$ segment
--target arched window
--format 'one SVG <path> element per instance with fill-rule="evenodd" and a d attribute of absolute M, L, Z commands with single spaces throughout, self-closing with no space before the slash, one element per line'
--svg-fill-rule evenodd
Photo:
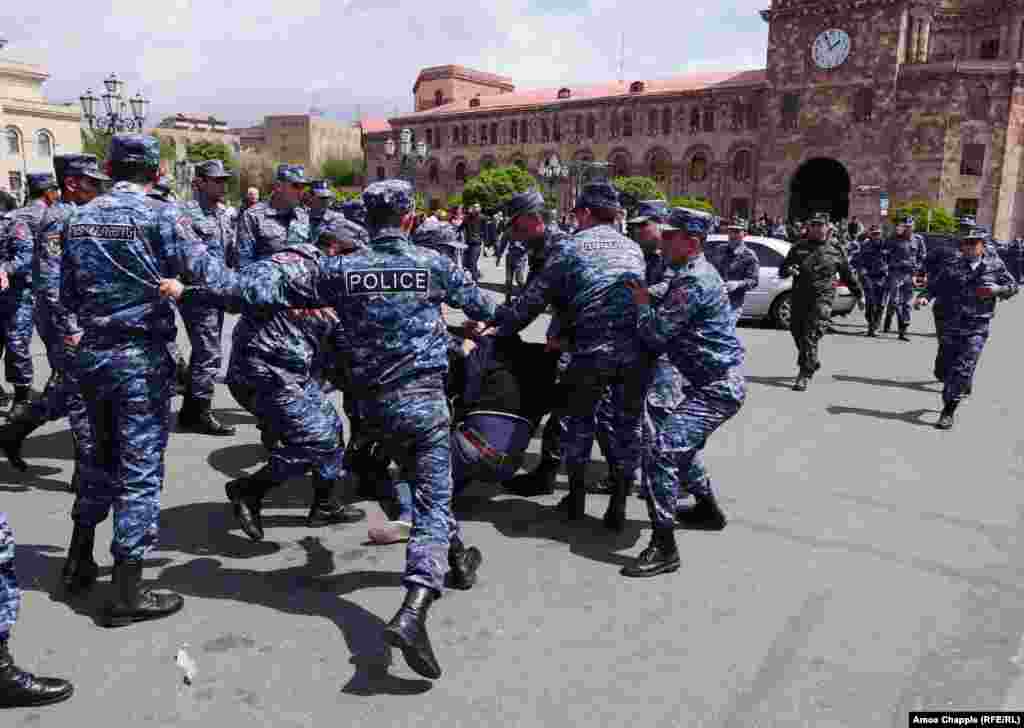
<path fill-rule="evenodd" d="M 442 148 L 442 136 L 440 128 L 436 128 L 434 132 L 435 145 L 438 149 Z"/>
<path fill-rule="evenodd" d="M 460 144 L 460 126 L 454 126 L 452 130 L 452 142 L 455 147 Z"/>
<path fill-rule="evenodd" d="M 574 132 L 577 138 L 582 138 L 584 134 L 584 125 L 583 118 L 582 114 L 577 114 L 575 118 Z"/>
<path fill-rule="evenodd" d="M 874 102 L 874 90 L 869 87 L 863 87 L 857 91 L 854 100 L 854 112 L 855 120 L 859 122 L 872 121 Z"/>
<path fill-rule="evenodd" d="M 611 177 L 625 177 L 630 175 L 630 167 L 629 160 L 624 154 L 619 154 L 610 159 Z"/>
<path fill-rule="evenodd" d="M 630 84 L 630 93 L 640 93 L 644 91 L 645 87 L 644 82 L 640 81 L 636 81 Z"/>
<path fill-rule="evenodd" d="M 529 142 L 529 125 L 526 119 L 520 121 L 519 130 L 520 142 L 525 144 Z"/>
<path fill-rule="evenodd" d="M 495 145 L 499 143 L 498 134 L 498 125 L 496 122 L 490 124 L 490 143 Z"/>
<path fill-rule="evenodd" d="M 444 102 L 443 93 L 441 90 L 437 90 L 434 96 L 435 106 L 443 105 Z"/>
<path fill-rule="evenodd" d="M 648 135 L 652 136 L 657 134 L 659 125 L 658 118 L 658 113 L 656 109 L 651 109 L 648 114 Z"/>
<path fill-rule="evenodd" d="M 568 88 L 562 88 L 558 91 L 557 98 L 560 100 L 569 99 L 571 95 L 571 90 Z"/>
<path fill-rule="evenodd" d="M 989 110 L 990 102 L 988 89 L 984 84 L 980 84 L 970 89 L 968 99 L 968 117 L 973 120 L 987 120 L 989 115 Z"/>
<path fill-rule="evenodd" d="M 631 137 L 633 132 L 633 113 L 632 109 L 627 109 L 623 111 L 622 120 L 622 137 Z"/>
<path fill-rule="evenodd" d="M 479 128 L 479 135 L 480 133 L 479 142 L 480 145 L 486 145 L 488 142 L 488 128 L 486 124 L 481 124 Z"/>
<path fill-rule="evenodd" d="M 691 160 L 689 166 L 689 180 L 696 182 L 702 182 L 706 180 L 707 176 L 707 159 L 701 154 L 696 154 Z"/>
<path fill-rule="evenodd" d="M 661 185 L 665 185 L 669 180 L 671 169 L 671 161 L 665 154 L 658 153 L 651 156 L 650 164 L 650 176 Z"/>
<path fill-rule="evenodd" d="M 610 113 L 610 138 L 618 138 L 621 133 L 619 116 L 617 110 L 612 110 Z"/>
<path fill-rule="evenodd" d="M 465 182 L 466 167 L 465 163 L 460 161 L 456 164 L 455 169 L 455 176 L 456 182 L 461 183 Z"/>
<path fill-rule="evenodd" d="M 556 115 L 553 120 L 552 126 L 553 128 L 553 141 L 557 142 L 561 140 L 561 135 L 560 118 Z"/>
<path fill-rule="evenodd" d="M 518 143 L 518 134 L 519 126 L 517 122 L 514 120 L 509 122 L 509 135 L 510 143 L 514 144 Z"/>
<path fill-rule="evenodd" d="M 4 150 L 7 155 L 14 156 L 21 156 L 21 137 L 20 133 L 16 127 L 10 126 L 4 129 Z"/>
<path fill-rule="evenodd" d="M 426 131 L 426 143 L 429 147 L 433 145 L 433 130 L 428 128 Z"/>
<path fill-rule="evenodd" d="M 52 158 L 53 154 L 53 142 L 51 134 L 45 130 L 38 130 L 35 135 L 35 158 L 46 159 Z"/>
<path fill-rule="evenodd" d="M 596 137 L 596 120 L 593 114 L 588 114 L 586 122 L 586 137 L 592 139 Z"/>
<path fill-rule="evenodd" d="M 781 128 L 791 130 L 798 128 L 800 108 L 800 97 L 794 93 L 784 94 L 782 99 L 781 110 Z"/>
<path fill-rule="evenodd" d="M 432 162 L 429 168 L 428 178 L 430 183 L 437 183 L 439 180 L 439 165 L 436 161 Z"/>
<path fill-rule="evenodd" d="M 672 114 L 670 108 L 664 108 L 661 113 L 661 128 L 662 134 L 667 136 L 672 133 Z"/>
<path fill-rule="evenodd" d="M 747 150 L 741 150 L 734 155 L 733 164 L 733 177 L 736 182 L 748 182 L 751 176 L 751 153 Z"/>
<path fill-rule="evenodd" d="M 385 167 L 381 166 L 378 166 L 376 172 L 377 170 L 377 180 L 385 180 L 387 176 Z"/>
<path fill-rule="evenodd" d="M 470 145 L 470 128 L 468 124 L 464 124 L 462 127 L 462 145 Z"/>
<path fill-rule="evenodd" d="M 548 123 L 546 119 L 541 119 L 540 124 L 541 142 L 546 142 L 550 141 L 550 132 Z"/>
<path fill-rule="evenodd" d="M 697 133 L 700 131 L 701 119 L 700 110 L 696 107 L 691 110 L 690 119 L 690 133 Z"/>
<path fill-rule="evenodd" d="M 715 128 L 715 110 L 712 108 L 706 108 L 703 113 L 703 132 L 714 132 Z"/>
<path fill-rule="evenodd" d="M 742 101 L 738 99 L 732 102 L 731 111 L 730 126 L 733 131 L 743 130 L 745 113 Z"/>

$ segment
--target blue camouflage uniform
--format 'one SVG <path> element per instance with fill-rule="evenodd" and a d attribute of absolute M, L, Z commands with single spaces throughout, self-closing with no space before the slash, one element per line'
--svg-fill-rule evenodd
<path fill-rule="evenodd" d="M 624 480 L 632 479 L 640 460 L 643 395 L 647 385 L 649 357 L 638 344 L 635 333 L 635 310 L 628 290 L 621 284 L 624 279 L 643 280 L 646 271 L 641 248 L 609 225 L 600 224 L 577 233 L 570 241 L 555 245 L 541 271 L 529 284 L 514 304 L 500 307 L 495 318 L 503 335 L 516 334 L 551 304 L 559 311 L 562 330 L 572 332 L 571 360 L 563 378 L 567 395 L 562 452 L 571 477 L 582 477 L 582 470 L 589 461 L 595 434 L 595 411 L 606 388 L 613 387 L 613 410 L 617 418 L 613 429 L 619 442 L 611 444 L 616 456 L 617 476 Z M 585 186 L 577 207 L 621 209 L 616 190 L 605 182 Z"/>
<path fill-rule="evenodd" d="M 517 287 L 521 289 L 526 284 L 527 246 L 525 242 L 513 239 L 507 232 L 502 236 L 497 245 L 495 251 L 496 260 L 500 263 L 501 257 L 506 256 L 506 303 L 510 301 Z"/>
<path fill-rule="evenodd" d="M 726 285 L 730 303 L 737 321 L 742 315 L 745 297 L 748 292 L 756 289 L 759 283 L 760 264 L 756 254 L 751 249 L 741 242 L 735 247 L 728 240 L 716 247 L 707 260 L 713 265 Z"/>
<path fill-rule="evenodd" d="M 911 311 L 911 302 L 913 298 L 913 275 L 922 268 L 925 255 L 923 240 L 919 235 L 910 234 L 909 239 L 892 238 L 886 241 L 888 269 L 887 290 L 890 306 L 894 306 L 900 328 L 905 330 L 910 325 Z M 902 224 L 911 226 L 914 218 L 906 218 Z"/>
<path fill-rule="evenodd" d="M 237 245 L 238 255 L 237 268 L 241 269 L 252 262 L 299 243 L 308 243 L 310 239 L 310 223 L 308 214 L 305 209 L 299 206 L 289 210 L 278 210 L 273 205 L 273 197 L 270 201 L 255 203 L 242 214 L 239 222 Z M 308 182 L 302 166 L 280 165 L 277 172 L 278 181 L 304 184 Z"/>
<path fill-rule="evenodd" d="M 15 570 L 14 558 L 15 554 L 15 542 L 13 533 L 6 513 L 0 510 L 0 641 L 4 641 L 17 619 L 20 605 L 20 592 Z"/>
<path fill-rule="evenodd" d="M 889 246 L 880 238 L 869 238 L 860 247 L 855 257 L 850 260 L 851 267 L 855 268 L 860 276 L 865 296 L 865 314 L 868 321 L 869 331 L 873 333 L 878 327 L 886 302 L 888 290 L 889 268 Z M 880 232 L 880 228 L 874 227 L 871 232 Z"/>
<path fill-rule="evenodd" d="M 422 586 L 441 593 L 451 539 L 458 538 L 458 527 L 451 510 L 450 417 L 444 382 L 447 373 L 449 336 L 441 316 L 441 303 L 464 310 L 472 319 L 491 320 L 495 305 L 466 274 L 441 255 L 413 245 L 398 227 L 377 229 L 369 247 L 344 257 L 324 258 L 314 279 L 294 287 L 283 281 L 272 287 L 254 282 L 242 288 L 242 297 L 248 307 L 287 306 L 309 307 L 334 306 L 338 312 L 343 341 L 338 350 L 347 353 L 352 391 L 358 395 L 359 439 L 380 442 L 401 466 L 402 478 L 411 482 L 414 495 L 414 511 L 404 582 L 407 587 Z M 396 215 L 411 211 L 413 203 L 411 185 L 396 179 L 372 183 L 363 194 L 368 211 Z"/>
<path fill-rule="evenodd" d="M 366 213 L 366 209 L 364 204 L 361 199 L 352 199 L 344 202 L 341 207 L 342 213 L 347 219 L 358 224 L 363 228 L 367 228 Z"/>
<path fill-rule="evenodd" d="M 645 426 L 644 475 L 651 519 L 655 528 L 671 528 L 674 523 L 680 483 L 696 496 L 711 494 L 711 485 L 701 455 L 708 437 L 726 421 L 736 414 L 745 400 L 746 388 L 741 368 L 744 360 L 744 349 L 736 334 L 735 317 L 721 277 L 703 255 L 698 255 L 676 270 L 668 283 L 662 300 L 654 305 L 638 307 L 637 330 L 641 339 L 653 352 L 665 353 L 678 374 L 663 366 L 655 369 L 656 379 L 649 388 Z M 674 215 L 669 224 L 675 226 L 685 224 Z M 695 233 L 705 229 L 702 223 L 697 223 Z"/>
<path fill-rule="evenodd" d="M 217 290 L 226 274 L 221 258 L 209 254 L 192 231 L 191 220 L 177 206 L 148 197 L 144 186 L 121 180 L 110 192 L 73 211 L 62 233 L 60 304 L 75 316 L 84 333 L 71 363 L 77 372 L 95 442 L 94 454 L 86 460 L 88 473 L 82 478 L 72 517 L 78 525 L 89 528 L 103 521 L 113 505 L 115 523 L 111 552 L 116 563 L 137 562 L 146 557 L 156 542 L 174 367 L 167 344 L 176 337 L 173 307 L 158 294 L 160 279 L 184 276 L 188 282 Z M 110 160 L 156 168 L 159 163 L 159 143 L 154 137 L 126 134 L 111 138 Z"/>
<path fill-rule="evenodd" d="M 997 299 L 1006 300 L 1019 292 L 1018 284 L 994 250 L 987 249 L 977 262 L 962 256 L 955 257 L 933 276 L 929 276 L 927 296 L 942 308 L 943 325 L 942 329 L 943 387 L 942 397 L 945 406 L 954 408 L 972 388 L 974 372 L 989 334 Z M 976 288 L 989 286 L 996 288 L 996 297 L 984 299 L 977 297 Z M 983 239 L 984 234 L 979 232 L 970 235 Z"/>
<path fill-rule="evenodd" d="M 6 379 L 17 387 L 27 388 L 31 386 L 34 373 L 30 349 L 33 330 L 33 316 L 34 300 L 32 278 L 32 260 L 35 238 L 39 232 L 49 206 L 45 199 L 34 200 L 14 213 L 14 223 L 9 229 L 0 267 L 9 274 L 10 287 L 0 294 L 0 324 L 3 334 L 6 353 L 5 372 Z M 57 187 L 56 178 L 51 174 L 29 174 L 28 179 L 30 194 L 38 194 Z"/>
<path fill-rule="evenodd" d="M 179 307 L 191 346 L 189 365 L 190 380 L 188 393 L 191 397 L 206 402 L 213 400 L 216 380 L 221 368 L 222 350 L 221 340 L 224 318 L 223 306 L 218 300 L 199 295 L 184 298 Z M 222 265 L 226 265 L 227 252 L 235 247 L 235 230 L 226 207 L 205 205 L 197 199 L 183 204 L 183 211 L 191 220 L 194 234 L 206 247 L 207 255 L 217 257 Z M 197 166 L 195 172 L 197 178 L 227 179 L 231 177 L 220 160 L 210 160 Z"/>
<path fill-rule="evenodd" d="M 933 369 L 933 373 L 937 381 L 944 381 L 946 376 L 946 358 L 944 348 L 945 315 L 941 299 L 935 299 L 931 306 L 937 341 L 937 351 Z M 943 270 L 954 262 L 960 253 L 955 249 L 936 245 L 926 256 L 924 263 L 924 268 L 928 282 L 936 280 Z"/>
<path fill-rule="evenodd" d="M 314 245 L 319 236 L 320 231 L 335 219 L 344 218 L 343 214 L 325 206 L 321 211 L 315 211 L 310 207 L 309 214 L 310 234 L 309 239 Z M 334 194 L 331 190 L 326 180 L 316 180 L 311 183 L 310 192 L 311 194 L 322 199 L 334 199 Z"/>

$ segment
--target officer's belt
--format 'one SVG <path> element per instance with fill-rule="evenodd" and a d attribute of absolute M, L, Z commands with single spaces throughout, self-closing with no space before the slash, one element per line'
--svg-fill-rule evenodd
<path fill-rule="evenodd" d="M 508 458 L 508 454 L 500 452 L 491 447 L 484 436 L 478 431 L 470 426 L 463 424 L 458 428 L 468 442 L 476 448 L 484 458 L 494 463 L 499 467 L 503 466 Z"/>

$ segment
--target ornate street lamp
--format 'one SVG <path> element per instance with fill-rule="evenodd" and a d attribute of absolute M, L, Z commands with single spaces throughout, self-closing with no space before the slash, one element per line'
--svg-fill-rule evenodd
<path fill-rule="evenodd" d="M 422 140 L 413 145 L 412 140 L 412 129 L 405 128 L 400 131 L 400 140 L 396 151 L 396 145 L 394 139 L 390 137 L 385 141 L 385 155 L 390 160 L 398 157 L 400 166 L 398 178 L 408 181 L 415 188 L 416 168 L 429 159 L 430 147 Z"/>
<path fill-rule="evenodd" d="M 142 132 L 150 101 L 138 93 L 130 99 L 124 98 L 124 82 L 113 72 L 104 80 L 105 93 L 101 96 L 106 113 L 98 116 L 96 104 L 99 100 L 89 88 L 80 98 L 83 114 L 93 132 L 106 135 L 129 131 Z"/>
<path fill-rule="evenodd" d="M 570 173 L 570 169 L 562 163 L 556 155 L 552 155 L 539 170 L 540 175 L 548 185 L 550 195 L 554 196 L 556 185 L 569 177 Z"/>

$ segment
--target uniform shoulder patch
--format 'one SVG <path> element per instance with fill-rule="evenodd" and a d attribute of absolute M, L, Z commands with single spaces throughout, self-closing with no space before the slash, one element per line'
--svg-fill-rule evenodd
<path fill-rule="evenodd" d="M 349 295 L 386 295 L 404 293 L 412 293 L 425 294 L 429 292 L 430 271 L 426 268 L 398 268 L 394 269 L 370 269 L 355 271 L 349 271 L 345 273 L 346 287 Z"/>
<path fill-rule="evenodd" d="M 59 232 L 50 232 L 45 237 L 46 252 L 52 257 L 58 257 L 62 254 L 61 235 Z"/>

